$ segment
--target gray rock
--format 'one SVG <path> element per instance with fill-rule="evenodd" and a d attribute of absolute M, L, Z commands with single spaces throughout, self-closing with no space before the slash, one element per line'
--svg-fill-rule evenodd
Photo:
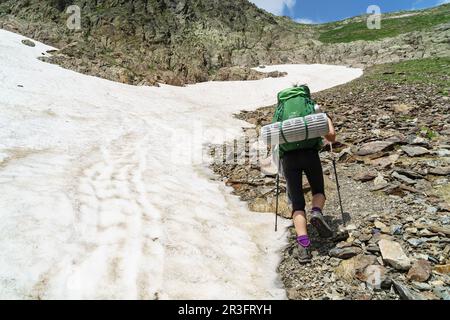
<path fill-rule="evenodd" d="M 407 177 L 407 176 L 400 174 L 396 171 L 395 170 L 392 174 L 392 178 L 393 177 L 400 181 L 409 185 L 412 185 L 416 183 L 416 181 Z"/>
<path fill-rule="evenodd" d="M 380 251 L 379 246 L 375 244 L 369 244 L 366 248 L 367 251 L 370 252 L 375 253 L 379 253 Z"/>
<path fill-rule="evenodd" d="M 413 281 L 412 284 L 413 287 L 421 291 L 428 291 L 432 289 L 432 286 L 427 283 Z"/>
<path fill-rule="evenodd" d="M 370 142 L 366 143 L 359 147 L 355 150 L 354 151 L 355 154 L 361 156 L 371 155 L 372 154 L 390 149 L 395 143 L 391 141 L 372 141 L 374 142 Z"/>
<path fill-rule="evenodd" d="M 24 40 L 22 40 L 22 44 L 23 44 L 30 47 L 34 47 L 36 46 L 34 42 L 30 40 L 26 39 Z"/>
<path fill-rule="evenodd" d="M 420 246 L 424 243 L 427 242 L 422 239 L 412 238 L 411 238 L 407 240 L 408 243 L 415 247 L 419 247 Z"/>
<path fill-rule="evenodd" d="M 332 258 L 333 257 L 341 259 L 348 259 L 353 257 L 357 255 L 362 253 L 362 249 L 357 247 L 349 247 L 339 248 L 337 247 L 330 250 L 329 254 Z"/>
<path fill-rule="evenodd" d="M 375 179 L 378 175 L 379 174 L 375 171 L 369 171 L 365 172 L 361 172 L 355 175 L 353 179 L 356 181 L 367 182 Z"/>
<path fill-rule="evenodd" d="M 431 263 L 425 260 L 421 259 L 420 259 L 416 261 L 415 261 L 409 270 L 407 277 L 410 281 L 424 282 L 428 280 L 431 274 L 432 269 L 431 267 Z"/>
<path fill-rule="evenodd" d="M 403 234 L 403 226 L 401 225 L 392 225 L 390 229 L 392 235 L 399 235 Z"/>
<path fill-rule="evenodd" d="M 400 174 L 412 179 L 421 179 L 425 177 L 421 174 L 415 171 L 407 169 L 399 168 L 394 168 L 395 171 Z"/>
<path fill-rule="evenodd" d="M 417 146 L 402 146 L 401 148 L 407 155 L 411 157 L 415 157 L 429 154 L 430 152 L 429 150 L 423 147 Z"/>
<path fill-rule="evenodd" d="M 433 292 L 434 294 L 444 300 L 449 301 L 450 299 L 450 293 L 448 288 L 441 286 L 439 286 L 435 288 L 434 287 Z"/>
<path fill-rule="evenodd" d="M 424 300 L 424 298 L 415 293 L 411 291 L 403 284 L 398 281 L 394 280 L 393 279 L 393 284 L 396 291 L 399 295 L 402 300 Z"/>
<path fill-rule="evenodd" d="M 444 167 L 432 168 L 428 171 L 430 175 L 445 176 L 449 176 L 450 174 L 450 166 L 446 166 L 448 167 Z"/>
<path fill-rule="evenodd" d="M 417 145 L 426 147 L 430 147 L 430 144 L 427 139 L 420 137 L 412 135 L 413 136 L 409 136 L 407 139 L 408 144 L 413 145 Z"/>
<path fill-rule="evenodd" d="M 400 244 L 394 241 L 382 239 L 378 243 L 381 253 L 384 262 L 399 270 L 408 270 L 411 265 L 411 261 L 404 252 Z"/>
<path fill-rule="evenodd" d="M 440 149 L 436 151 L 436 154 L 440 157 L 446 157 L 450 156 L 450 150 L 444 149 Z"/>

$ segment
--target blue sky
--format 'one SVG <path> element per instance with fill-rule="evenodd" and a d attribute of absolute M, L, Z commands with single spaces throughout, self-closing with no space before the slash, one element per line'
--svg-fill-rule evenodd
<path fill-rule="evenodd" d="M 369 5 L 378 5 L 383 13 L 401 10 L 406 10 L 421 9 L 435 6 L 444 3 L 450 2 L 450 0 L 249 0 L 264 9 L 277 15 L 284 15 L 289 16 L 301 23 L 321 23 L 339 20 L 358 15 L 365 14 Z"/>

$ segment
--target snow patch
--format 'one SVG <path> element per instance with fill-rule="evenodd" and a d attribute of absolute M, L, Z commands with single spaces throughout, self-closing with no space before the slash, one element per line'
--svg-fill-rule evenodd
<path fill-rule="evenodd" d="M 339 66 L 310 65 L 271 66 L 261 71 L 284 70 L 290 74 L 283 78 L 241 82 L 208 82 L 182 88 L 163 85 L 159 88 L 130 86 L 80 74 L 35 59 L 52 48 L 36 41 L 33 49 L 22 44 L 23 37 L 0 29 L 0 184 L 0 298 L 63 299 L 272 299 L 286 298 L 276 271 L 279 260 L 279 251 L 286 243 L 286 233 L 273 233 L 273 215 L 253 213 L 221 183 L 213 180 L 207 161 L 198 156 L 204 144 L 220 143 L 241 133 L 241 127 L 247 124 L 232 117 L 233 113 L 275 103 L 277 92 L 295 82 L 306 82 L 316 91 L 341 84 L 360 76 L 363 71 Z M 281 219 L 282 231 L 290 222 Z"/>

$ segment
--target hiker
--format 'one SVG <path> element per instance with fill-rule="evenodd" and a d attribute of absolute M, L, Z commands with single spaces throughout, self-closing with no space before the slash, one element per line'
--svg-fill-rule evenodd
<path fill-rule="evenodd" d="M 292 205 L 292 216 L 297 235 L 298 249 L 298 259 L 300 263 L 307 263 L 311 261 L 310 246 L 311 242 L 308 236 L 307 227 L 307 218 L 302 183 L 304 172 L 311 187 L 313 197 L 312 204 L 312 208 L 309 213 L 309 219 L 311 223 L 317 230 L 321 237 L 327 238 L 333 235 L 331 228 L 324 219 L 322 212 L 326 199 L 324 188 L 324 180 L 322 167 L 319 155 L 319 151 L 322 147 L 324 143 L 333 143 L 336 139 L 336 133 L 331 119 L 328 116 L 329 133 L 324 137 L 324 141 L 320 138 L 308 139 L 301 142 L 283 144 L 279 145 L 279 154 L 281 161 L 282 172 L 287 182 L 288 196 Z M 279 105 L 274 117 L 273 122 L 280 121 L 295 117 L 303 117 L 313 113 L 317 110 L 317 106 L 311 98 L 310 91 L 307 85 L 301 85 L 280 92 L 278 96 L 279 100 Z"/>

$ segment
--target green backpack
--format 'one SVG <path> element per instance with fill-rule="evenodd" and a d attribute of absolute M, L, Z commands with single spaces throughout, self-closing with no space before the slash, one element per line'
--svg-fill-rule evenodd
<path fill-rule="evenodd" d="M 278 105 L 271 123 L 282 122 L 289 119 L 308 116 L 315 113 L 315 102 L 311 99 L 310 90 L 306 85 L 297 87 L 286 89 L 278 93 Z M 279 155 L 281 159 L 286 152 L 302 149 L 320 149 L 322 145 L 322 139 L 320 138 L 307 139 L 299 142 L 290 142 L 279 145 Z M 284 139 L 283 132 L 281 133 Z"/>

